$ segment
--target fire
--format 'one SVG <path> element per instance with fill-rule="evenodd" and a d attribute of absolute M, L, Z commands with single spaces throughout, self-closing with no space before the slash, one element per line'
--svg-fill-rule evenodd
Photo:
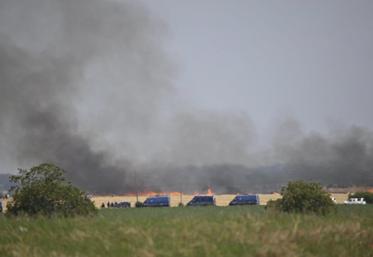
<path fill-rule="evenodd" d="M 178 196 L 183 193 L 180 192 L 169 192 L 168 195 L 173 196 Z"/>
<path fill-rule="evenodd" d="M 212 187 L 208 187 L 207 195 L 213 195 L 214 194 L 211 188 Z"/>
<path fill-rule="evenodd" d="M 175 196 L 180 196 L 181 192 L 174 191 L 170 192 L 160 192 L 148 191 L 144 191 L 146 192 L 130 193 L 126 194 L 129 196 L 137 196 L 135 195 L 142 196 L 147 196 L 145 197 L 154 196 L 164 195 Z"/>
<path fill-rule="evenodd" d="M 154 196 L 164 195 L 175 196 L 179 196 L 184 193 L 176 191 L 164 192 L 146 191 L 142 191 L 144 192 L 137 192 L 139 193 L 134 192 L 126 194 L 126 195 L 130 196 L 134 196 L 138 195 L 139 196 L 147 196 L 145 197 Z M 211 187 L 208 187 L 208 189 L 206 195 L 214 195 L 214 193 Z M 200 195 L 204 193 L 197 192 L 193 192 L 192 195 Z"/>
<path fill-rule="evenodd" d="M 208 189 L 206 195 L 214 195 L 214 193 L 211 187 L 208 187 Z M 203 196 L 203 193 L 197 192 L 193 192 L 192 195 L 201 195 L 202 194 Z"/>

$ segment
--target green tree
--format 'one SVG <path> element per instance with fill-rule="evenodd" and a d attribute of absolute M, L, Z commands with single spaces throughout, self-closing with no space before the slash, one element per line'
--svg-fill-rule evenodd
<path fill-rule="evenodd" d="M 331 198 L 329 193 L 325 191 L 319 183 L 299 181 L 295 181 L 293 182 L 289 182 L 287 186 L 282 188 L 281 193 L 283 198 L 269 203 L 268 208 L 272 208 L 286 212 L 311 213 L 321 214 L 325 214 L 329 212 L 333 209 L 334 204 Z"/>
<path fill-rule="evenodd" d="M 12 215 L 17 215 L 24 214 L 33 216 L 34 215 L 44 215 L 48 216 L 57 215 L 69 216 L 80 215 L 86 215 L 95 213 L 96 209 L 93 203 L 85 194 L 65 179 L 63 170 L 52 164 L 41 164 L 41 165 L 34 167 L 29 170 L 19 169 L 19 174 L 10 177 L 10 181 L 14 183 L 11 193 L 13 194 L 12 199 L 7 206 L 7 214 Z"/>

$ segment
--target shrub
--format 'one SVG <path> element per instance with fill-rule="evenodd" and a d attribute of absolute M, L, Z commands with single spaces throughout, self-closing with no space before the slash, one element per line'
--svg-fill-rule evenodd
<path fill-rule="evenodd" d="M 142 202 L 138 201 L 135 203 L 135 207 L 138 208 L 144 207 L 144 204 Z"/>
<path fill-rule="evenodd" d="M 18 215 L 23 214 L 32 216 L 35 215 L 43 215 L 47 216 L 58 215 L 68 216 L 79 215 L 88 215 L 96 212 L 96 208 L 90 199 L 81 191 L 77 188 L 71 185 L 72 184 L 64 179 L 64 171 L 58 167 L 52 164 L 42 164 L 27 170 L 19 169 L 19 175 L 11 176 L 10 179 L 15 185 L 11 190 L 13 194 L 13 199 L 7 204 L 7 215 Z"/>
<path fill-rule="evenodd" d="M 281 211 L 288 212 L 308 213 L 325 214 L 331 211 L 334 204 L 330 197 L 329 193 L 323 190 L 320 184 L 311 182 L 309 183 L 302 181 L 297 181 L 293 182 L 289 182 L 288 185 L 281 190 L 282 198 L 278 200 L 270 202 L 268 208 L 276 209 Z"/>
<path fill-rule="evenodd" d="M 349 198 L 364 198 L 364 200 L 365 200 L 367 204 L 373 204 L 373 193 L 371 192 L 357 192 L 352 194 L 351 195 L 350 193 Z"/>

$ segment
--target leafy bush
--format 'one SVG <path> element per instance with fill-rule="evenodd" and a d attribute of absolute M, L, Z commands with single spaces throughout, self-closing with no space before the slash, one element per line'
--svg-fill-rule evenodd
<path fill-rule="evenodd" d="M 142 202 L 138 201 L 135 203 L 135 207 L 138 208 L 144 207 L 144 204 Z"/>
<path fill-rule="evenodd" d="M 330 197 L 329 193 L 323 190 L 320 184 L 311 182 L 309 183 L 302 181 L 296 181 L 294 182 L 289 182 L 287 187 L 282 188 L 281 192 L 282 196 L 282 199 L 270 202 L 268 208 L 276 209 L 281 211 L 288 212 L 308 213 L 325 214 L 332 210 L 334 204 Z"/>
<path fill-rule="evenodd" d="M 364 198 L 364 200 L 365 200 L 367 204 L 373 204 L 373 193 L 371 192 L 357 192 L 352 194 L 351 195 L 350 193 L 349 198 Z"/>
<path fill-rule="evenodd" d="M 96 212 L 96 208 L 90 199 L 81 191 L 77 188 L 71 185 L 72 184 L 64 179 L 64 171 L 58 167 L 52 164 L 42 164 L 27 170 L 19 169 L 19 175 L 11 176 L 10 179 L 15 185 L 11 190 L 13 194 L 13 199 L 7 204 L 7 215 L 17 215 L 24 214 L 32 216 L 35 215 L 43 215 L 47 216 L 58 215 L 68 216 L 79 215 L 88 215 Z"/>

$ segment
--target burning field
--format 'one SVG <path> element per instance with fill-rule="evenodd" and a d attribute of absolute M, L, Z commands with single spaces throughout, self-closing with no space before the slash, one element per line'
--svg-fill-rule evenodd
<path fill-rule="evenodd" d="M 187 192 L 200 191 L 210 184 L 218 193 L 237 192 L 275 192 L 290 180 L 310 180 L 337 187 L 358 185 L 373 186 L 373 133 L 371 128 L 352 123 L 328 131 L 303 128 L 297 117 L 280 117 L 278 122 L 268 119 L 265 124 L 257 124 L 252 116 L 263 116 L 256 105 L 246 109 L 219 109 L 227 103 L 225 94 L 217 98 L 216 105 L 204 108 L 187 104 L 186 93 L 177 86 L 177 69 L 166 41 L 169 35 L 168 26 L 145 5 L 138 1 L 66 0 L 2 0 L 0 4 L 0 173 L 14 173 L 16 169 L 46 162 L 53 163 L 66 170 L 69 180 L 86 191 L 98 194 L 121 194 L 141 190 L 173 191 L 180 190 Z M 216 90 L 202 88 L 215 84 L 215 80 L 203 83 L 197 79 L 192 84 L 201 85 L 194 94 L 209 99 Z M 254 92 L 263 87 L 259 86 L 249 94 L 238 94 L 244 99 L 259 95 Z M 211 79 L 221 74 L 209 74 L 207 66 L 199 71 Z M 251 102 L 269 104 L 267 92 L 265 98 Z M 353 92 L 365 92 L 357 89 L 357 83 L 351 83 Z M 334 89 L 331 99 L 337 97 L 340 90 Z M 255 82 L 241 81 L 246 85 L 255 85 Z M 225 84 L 234 88 L 229 78 Z M 344 97 L 340 108 L 346 106 Z M 366 89 L 370 83 L 362 83 Z M 365 97 L 373 94 L 366 91 Z M 366 120 L 371 120 L 369 111 Z"/>
<path fill-rule="evenodd" d="M 130 203 L 133 208 L 137 200 L 143 203 L 148 196 L 165 195 L 170 195 L 170 207 L 177 207 L 181 203 L 185 206 L 196 194 L 183 194 L 179 192 L 146 192 L 138 194 L 138 197 L 134 194 L 124 195 L 116 195 L 96 196 L 92 196 L 91 199 L 95 204 L 96 208 L 100 208 L 102 204 L 112 203 L 117 202 L 121 202 L 125 201 Z M 229 202 L 232 201 L 236 194 L 216 194 L 215 197 L 217 206 L 228 206 Z M 273 193 L 271 194 L 259 194 L 260 205 L 265 205 L 270 200 L 275 200 L 281 198 L 281 195 L 278 193 Z M 348 193 L 332 193 L 331 197 L 335 198 L 337 203 L 341 204 L 348 199 Z"/>
<path fill-rule="evenodd" d="M 338 204 L 347 200 L 346 187 L 373 187 L 373 121 L 372 117 L 373 73 L 373 1 L 265 1 L 81 0 L 0 0 L 0 174 L 15 174 L 18 167 L 21 175 L 12 180 L 19 187 L 9 192 L 14 201 L 5 214 L 0 213 L 0 257 L 230 257 L 250 256 L 259 257 L 373 257 L 373 205 L 357 206 L 334 205 L 322 188 L 344 189 L 331 195 Z M 278 192 L 290 181 L 309 181 L 321 183 L 307 188 L 300 197 L 290 197 L 289 202 L 302 214 L 276 212 L 265 204 L 282 196 Z M 238 192 L 260 194 L 244 196 L 255 199 L 255 206 L 227 206 Z M 145 204 L 147 197 L 167 194 L 166 203 Z M 307 208 L 323 209 L 323 204 L 330 207 L 330 213 L 306 214 Z M 191 206 L 211 205 L 206 207 L 184 207 L 195 195 L 205 195 Z M 128 201 L 132 207 L 170 206 L 174 208 L 128 208 Z M 323 201 L 303 200 L 307 195 L 317 196 Z M 122 203 L 113 208 L 102 208 L 109 203 Z M 274 207 L 287 201 L 284 193 L 284 200 L 271 203 Z M 0 189 L 5 190 L 5 184 L 0 177 Z M 82 191 L 89 195 L 97 210 Z M 9 198 L 2 201 L 3 211 Z"/>

